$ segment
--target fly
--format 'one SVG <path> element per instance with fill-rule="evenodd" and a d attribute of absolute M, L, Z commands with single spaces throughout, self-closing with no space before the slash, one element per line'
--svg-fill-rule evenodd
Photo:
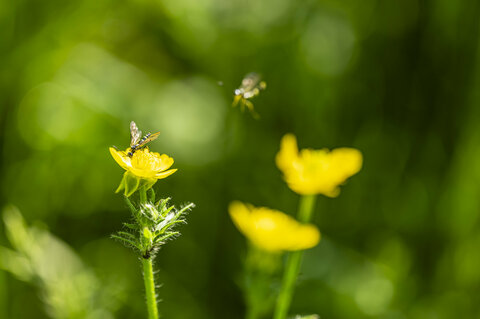
<path fill-rule="evenodd" d="M 131 120 L 130 127 L 131 139 L 130 144 L 130 148 L 127 154 L 131 158 L 135 152 L 136 151 L 144 147 L 148 143 L 154 140 L 159 136 L 160 132 L 153 133 L 149 133 L 142 137 L 142 133 L 138 128 L 135 122 Z"/>
<path fill-rule="evenodd" d="M 234 100 L 232 106 L 236 107 L 239 103 L 243 111 L 245 107 L 256 117 L 259 115 L 254 111 L 253 103 L 248 100 L 258 95 L 259 95 L 260 91 L 266 89 L 266 82 L 261 80 L 261 76 L 254 72 L 253 72 L 246 75 L 243 79 L 241 84 L 239 88 L 235 89 L 234 94 Z"/>

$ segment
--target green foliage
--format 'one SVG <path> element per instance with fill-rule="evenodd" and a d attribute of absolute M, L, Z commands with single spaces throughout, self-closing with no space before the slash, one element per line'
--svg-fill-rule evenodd
<path fill-rule="evenodd" d="M 12 206 L 4 209 L 3 217 L 8 237 L 14 250 L 0 246 L 0 268 L 11 273 L 17 278 L 38 288 L 46 307 L 46 311 L 51 318 L 60 319 L 69 318 L 76 319 L 87 318 L 91 319 L 112 318 L 119 305 L 115 299 L 114 293 L 118 293 L 121 286 L 113 287 L 101 282 L 92 270 L 85 266 L 81 260 L 69 246 L 43 228 L 36 226 L 28 226 L 17 208 Z"/>
<path fill-rule="evenodd" d="M 162 199 L 154 204 L 155 198 L 155 192 L 150 187 L 150 201 L 140 204 L 137 209 L 126 195 L 124 198 L 134 218 L 134 223 L 124 223 L 125 228 L 130 231 L 119 231 L 111 237 L 119 240 L 127 246 L 134 248 L 140 253 L 142 257 L 147 259 L 151 258 L 160 247 L 168 240 L 181 234 L 174 230 L 176 224 L 185 223 L 184 215 L 194 207 L 193 203 L 186 204 L 179 209 L 168 205 L 170 198 Z"/>
<path fill-rule="evenodd" d="M 126 287 L 114 295 L 121 304 L 115 314 L 118 319 L 139 318 L 144 314 L 139 266 L 131 251 L 106 238 L 126 219 L 125 204 L 113 193 L 124 171 L 110 157 L 107 147 L 129 145 L 128 124 L 133 118 L 145 132 L 162 132 L 151 148 L 174 157 L 178 172 L 155 185 L 159 198 L 172 197 L 176 202 L 195 201 L 196 211 L 182 227 L 182 236 L 157 252 L 156 266 L 163 317 L 193 319 L 244 318 L 245 307 L 241 289 L 235 280 L 242 271 L 241 255 L 246 249 L 244 239 L 233 226 L 227 214 L 228 203 L 235 199 L 276 208 L 294 215 L 299 200 L 285 185 L 274 161 L 281 137 L 289 131 L 297 135 L 301 147 L 355 147 L 364 153 L 365 166 L 335 200 L 318 198 L 314 222 L 323 234 L 320 245 L 306 253 L 290 314 L 319 314 L 321 318 L 340 319 L 406 318 L 419 319 L 475 318 L 480 311 L 477 300 L 480 290 L 480 155 L 480 123 L 479 1 L 279 0 L 246 1 L 136 0 L 32 1 L 0 1 L 0 204 L 16 204 L 28 222 L 40 221 L 95 273 L 102 291 L 107 275 L 114 274 L 113 283 Z M 0 318 L 46 318 L 42 303 L 45 295 L 23 281 L 32 279 L 30 257 L 8 242 L 6 228 L 1 228 L 2 267 L 10 269 L 0 277 Z M 260 120 L 231 106 L 234 90 L 246 74 L 253 71 L 261 73 L 268 87 L 252 101 Z M 139 230 L 126 227 L 123 231 L 139 236 Z"/>
<path fill-rule="evenodd" d="M 244 263 L 244 270 L 242 279 L 240 284 L 243 290 L 245 302 L 247 307 L 247 312 L 245 317 L 248 319 L 268 318 L 273 310 L 280 284 L 281 258 L 281 253 L 271 253 L 263 251 L 250 244 L 248 250 Z"/>

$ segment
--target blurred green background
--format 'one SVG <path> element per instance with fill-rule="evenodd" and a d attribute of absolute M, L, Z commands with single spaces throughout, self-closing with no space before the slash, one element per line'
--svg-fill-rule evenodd
<path fill-rule="evenodd" d="M 480 2 L 473 0 L 322 1 L 268 0 L 136 0 L 34 1 L 0 1 L 0 129 L 0 203 L 17 205 L 30 228 L 25 228 L 14 208 L 8 208 L 5 220 L 22 238 L 16 247 L 7 240 L 8 227 L 0 226 L 0 267 L 9 271 L 0 273 L 0 318 L 50 318 L 57 304 L 66 304 L 64 291 L 76 290 L 80 297 L 67 303 L 89 306 L 91 311 L 74 318 L 145 318 L 141 265 L 133 251 L 108 238 L 130 217 L 120 194 L 113 194 L 124 172 L 109 155 L 108 146 L 128 147 L 130 121 L 134 119 L 143 131 L 162 131 L 150 149 L 171 155 L 179 172 L 156 184 L 157 196 L 171 196 L 176 205 L 192 200 L 198 206 L 188 215 L 188 225 L 181 225 L 182 236 L 164 247 L 157 256 L 159 308 L 164 318 L 243 318 L 244 304 L 238 282 L 247 245 L 226 214 L 228 202 L 236 199 L 295 214 L 299 198 L 286 187 L 274 161 L 281 137 L 289 131 L 297 135 L 301 147 L 356 147 L 364 153 L 364 168 L 345 185 L 338 199 L 319 198 L 314 218 L 323 235 L 320 245 L 307 253 L 290 313 L 318 313 L 323 318 L 339 319 L 364 318 L 407 319 L 480 318 L 480 175 L 479 42 Z M 253 70 L 262 74 L 269 87 L 252 101 L 261 117 L 257 122 L 250 114 L 231 108 L 232 94 L 244 75 Z M 20 268 L 27 259 L 34 269 Z"/>

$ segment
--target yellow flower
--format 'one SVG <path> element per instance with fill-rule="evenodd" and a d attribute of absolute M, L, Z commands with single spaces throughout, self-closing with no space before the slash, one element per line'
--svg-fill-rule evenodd
<path fill-rule="evenodd" d="M 299 152 L 296 139 L 293 134 L 287 134 L 282 138 L 280 150 L 276 157 L 276 164 L 283 173 L 288 186 L 294 191 L 302 195 L 323 194 L 330 197 L 335 197 L 339 195 L 340 191 L 339 185 L 343 184 L 349 177 L 355 174 L 361 169 L 362 163 L 362 155 L 360 151 L 352 148 L 338 148 L 331 151 L 327 149 L 316 150 L 308 149 L 303 149 Z"/>
<path fill-rule="evenodd" d="M 160 155 L 159 153 L 154 152 L 150 152 L 148 148 L 141 149 L 134 152 L 132 157 L 128 156 L 128 151 L 119 151 L 112 147 L 110 147 L 110 152 L 115 161 L 124 169 L 141 178 L 148 178 L 163 179 L 174 173 L 178 169 L 173 169 L 167 170 L 174 164 L 174 159 L 165 154 Z"/>
<path fill-rule="evenodd" d="M 174 164 L 174 159 L 165 154 L 161 154 L 154 152 L 150 152 L 148 148 L 145 148 L 135 151 L 132 157 L 128 156 L 129 148 L 125 151 L 119 151 L 112 147 L 109 148 L 110 152 L 115 161 L 126 171 L 117 192 L 118 192 L 125 188 L 125 195 L 129 196 L 139 188 L 143 186 L 147 189 L 153 186 L 157 180 L 165 178 L 177 171 L 177 169 L 168 169 Z"/>
<path fill-rule="evenodd" d="M 229 212 L 232 219 L 236 226 L 253 244 L 262 249 L 270 252 L 291 251 L 307 249 L 316 246 L 320 239 L 320 234 L 318 230 L 314 225 L 308 224 L 301 224 L 291 217 L 279 211 L 263 207 L 256 208 L 250 205 L 246 205 L 238 201 L 233 201 L 229 207 Z"/>

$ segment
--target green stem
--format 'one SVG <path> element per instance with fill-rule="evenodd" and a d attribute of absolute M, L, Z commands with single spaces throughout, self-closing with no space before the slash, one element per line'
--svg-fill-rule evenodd
<path fill-rule="evenodd" d="M 244 290 L 246 306 L 247 306 L 245 319 L 256 319 L 263 318 L 265 314 L 269 313 L 273 307 L 275 300 L 275 296 L 271 292 L 271 283 L 280 262 L 280 255 L 269 253 L 259 249 L 255 246 L 250 244 L 248 250 L 245 262 L 244 275 Z"/>
<path fill-rule="evenodd" d="M 288 255 L 283 278 L 281 290 L 278 297 L 274 315 L 274 319 L 286 319 L 292 298 L 296 280 L 299 274 L 303 251 L 295 251 Z M 316 195 L 303 195 L 301 199 L 297 216 L 299 221 L 303 223 L 307 223 L 310 221 L 315 203 Z"/>
<path fill-rule="evenodd" d="M 156 297 L 155 290 L 155 286 L 153 274 L 152 258 L 150 255 L 148 258 L 142 257 L 143 270 L 146 298 L 148 314 L 148 319 L 158 319 L 158 313 Z M 140 203 L 143 204 L 147 203 L 147 193 L 145 187 L 141 187 L 139 190 Z"/>
<path fill-rule="evenodd" d="M 143 186 L 139 188 L 140 203 L 143 204 L 147 203 L 147 195 L 145 187 L 144 188 Z"/>
<path fill-rule="evenodd" d="M 299 209 L 297 216 L 299 221 L 302 223 L 309 223 L 311 220 L 311 218 L 316 199 L 316 195 L 305 195 L 301 197 L 301 199 Z"/>
<path fill-rule="evenodd" d="M 143 269 L 145 289 L 146 293 L 146 297 L 148 313 L 148 319 L 158 319 L 158 312 L 156 299 L 154 279 L 153 276 L 153 271 L 152 262 L 151 258 L 146 259 L 142 258 Z"/>

